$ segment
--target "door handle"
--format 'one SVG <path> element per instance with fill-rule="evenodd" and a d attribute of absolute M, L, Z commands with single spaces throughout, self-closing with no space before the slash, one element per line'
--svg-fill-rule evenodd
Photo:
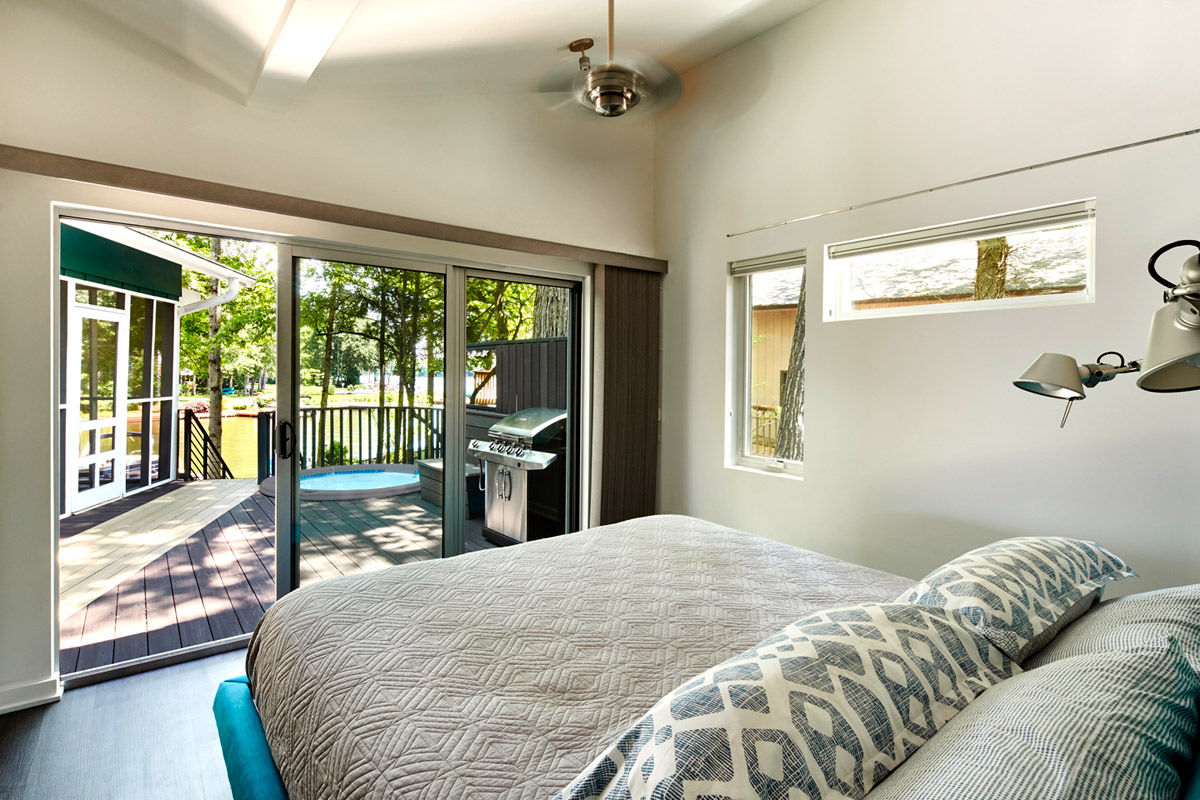
<path fill-rule="evenodd" d="M 290 421 L 282 421 L 279 426 L 279 440 L 278 453 L 281 459 L 289 459 L 294 456 L 295 448 L 295 433 L 293 425 Z"/>

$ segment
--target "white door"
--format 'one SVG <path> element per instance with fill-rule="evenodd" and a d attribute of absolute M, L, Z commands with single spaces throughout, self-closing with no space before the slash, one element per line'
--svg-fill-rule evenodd
<path fill-rule="evenodd" d="M 67 511 L 72 513 L 121 496 L 124 491 L 125 477 L 128 311 L 121 309 L 106 309 L 68 301 L 68 367 L 66 469 Z"/>

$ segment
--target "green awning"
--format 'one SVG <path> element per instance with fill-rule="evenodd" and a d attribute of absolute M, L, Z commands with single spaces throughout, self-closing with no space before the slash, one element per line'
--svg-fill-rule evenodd
<path fill-rule="evenodd" d="M 182 294 L 182 268 L 179 264 L 74 227 L 68 224 L 60 225 L 61 256 L 60 261 L 61 275 L 178 301 Z"/>

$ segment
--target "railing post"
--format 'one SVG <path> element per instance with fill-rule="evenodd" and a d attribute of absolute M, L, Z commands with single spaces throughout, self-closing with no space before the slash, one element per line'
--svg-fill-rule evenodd
<path fill-rule="evenodd" d="M 192 446 L 192 438 L 191 433 L 192 419 L 194 415 L 191 409 L 185 409 L 184 414 L 184 446 L 183 469 L 183 478 L 186 482 L 191 480 Z"/>
<path fill-rule="evenodd" d="M 257 414 L 257 470 L 259 484 L 272 474 L 271 462 L 273 455 L 271 444 L 271 435 L 274 427 L 273 423 L 274 413 L 261 411 Z"/>

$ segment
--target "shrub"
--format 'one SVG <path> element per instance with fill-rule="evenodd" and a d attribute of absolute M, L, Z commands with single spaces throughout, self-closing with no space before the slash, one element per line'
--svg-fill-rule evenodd
<path fill-rule="evenodd" d="M 336 466 L 346 464 L 349 455 L 348 450 L 342 442 L 333 442 L 324 452 L 323 457 L 325 466 Z"/>
<path fill-rule="evenodd" d="M 207 400 L 199 399 L 195 399 L 183 404 L 183 409 L 192 411 L 193 413 L 200 414 L 205 414 L 209 412 L 209 404 Z"/>

